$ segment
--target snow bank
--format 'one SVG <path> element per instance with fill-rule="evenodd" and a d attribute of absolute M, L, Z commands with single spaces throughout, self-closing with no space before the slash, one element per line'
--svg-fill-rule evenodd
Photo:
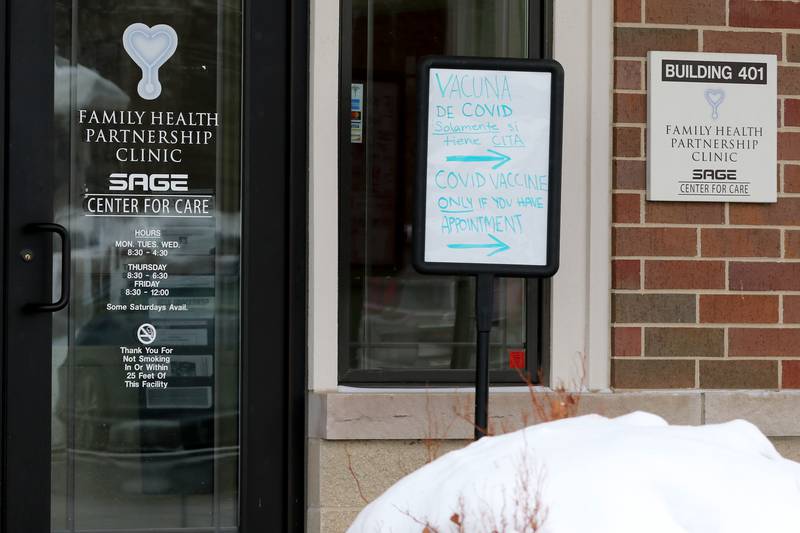
<path fill-rule="evenodd" d="M 800 464 L 782 458 L 769 441 L 753 424 L 743 421 L 696 427 L 669 425 L 658 416 L 640 412 L 612 419 L 591 415 L 542 424 L 497 437 L 489 437 L 445 455 L 399 481 L 360 513 L 348 533 L 407 532 L 421 533 L 426 522 L 441 533 L 459 530 L 450 517 L 459 513 L 466 532 L 511 532 L 532 531 L 523 528 L 525 503 L 534 501 L 538 490 L 546 517 L 539 533 L 800 533 Z"/>

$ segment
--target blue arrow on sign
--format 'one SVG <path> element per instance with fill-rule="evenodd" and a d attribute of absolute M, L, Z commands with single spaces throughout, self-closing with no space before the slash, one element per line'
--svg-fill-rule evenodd
<path fill-rule="evenodd" d="M 510 246 L 491 234 L 487 235 L 494 241 L 493 243 L 475 244 L 449 244 L 447 248 L 458 249 L 494 249 L 486 256 L 491 256 L 505 251 L 511 248 Z"/>
<path fill-rule="evenodd" d="M 451 162 L 487 162 L 496 161 L 497 163 L 491 167 L 495 170 L 512 159 L 509 156 L 487 148 L 487 152 L 494 155 L 457 155 L 447 156 L 446 161 Z"/>

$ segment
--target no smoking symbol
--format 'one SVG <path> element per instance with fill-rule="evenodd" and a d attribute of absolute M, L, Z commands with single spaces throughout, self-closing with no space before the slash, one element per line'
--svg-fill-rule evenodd
<path fill-rule="evenodd" d="M 145 323 L 140 325 L 137 331 L 137 336 L 139 341 L 143 344 L 147 345 L 151 344 L 155 341 L 156 337 L 156 329 L 153 325 L 148 323 Z"/>

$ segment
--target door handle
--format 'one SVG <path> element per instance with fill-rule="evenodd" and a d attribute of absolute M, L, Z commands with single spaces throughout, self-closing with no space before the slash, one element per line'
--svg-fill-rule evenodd
<path fill-rule="evenodd" d="M 45 312 L 56 312 L 66 307 L 69 301 L 70 293 L 70 278 L 71 252 L 69 234 L 66 228 L 60 224 L 52 223 L 36 223 L 25 226 L 26 232 L 50 232 L 58 235 L 62 241 L 61 274 L 61 294 L 57 301 L 49 303 L 27 303 L 24 308 L 28 311 Z"/>

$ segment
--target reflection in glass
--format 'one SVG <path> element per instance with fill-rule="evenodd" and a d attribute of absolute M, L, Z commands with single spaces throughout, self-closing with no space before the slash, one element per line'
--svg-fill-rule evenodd
<path fill-rule="evenodd" d="M 421 57 L 435 54 L 498 57 L 527 57 L 527 0 L 354 0 L 352 6 L 352 79 L 357 97 L 363 85 L 363 104 L 354 101 L 350 144 L 352 165 L 343 235 L 351 235 L 348 242 L 350 295 L 347 369 L 461 369 L 474 367 L 475 320 L 474 315 L 474 282 L 472 277 L 421 276 L 414 271 L 410 261 L 412 198 L 416 146 L 416 65 Z M 496 284 L 494 325 L 491 337 L 491 366 L 495 369 L 508 368 L 508 351 L 526 349 L 526 281 L 518 279 L 499 279 Z"/>
<path fill-rule="evenodd" d="M 72 235 L 72 296 L 69 308 L 53 316 L 52 517 L 52 531 L 135 530 L 237 531 L 238 519 L 240 139 L 242 13 L 240 0 L 65 1 L 56 0 L 55 95 L 55 221 L 67 227 Z M 210 216 L 152 217 L 125 215 L 88 216 L 86 197 L 112 197 L 109 178 L 112 173 L 188 174 L 188 196 L 210 198 Z M 145 100 L 136 90 L 143 73 L 121 46 L 123 31 L 134 22 L 170 24 L 179 35 L 179 46 L 159 70 L 162 91 L 157 99 Z M 180 142 L 181 157 L 162 158 L 142 154 L 141 148 L 164 148 L 160 143 L 143 144 L 124 138 L 96 141 L 98 133 L 127 130 L 214 131 L 209 143 Z M 190 112 L 216 114 L 218 126 L 132 124 L 116 117 L 114 124 L 88 124 L 79 117 L 89 111 Z M 149 346 L 164 355 L 143 366 L 146 376 L 129 376 L 124 351 L 144 348 L 148 338 L 136 335 L 141 324 L 151 324 L 157 335 Z M 158 46 L 158 35 L 139 37 L 141 47 Z M 158 280 L 157 291 L 142 288 L 144 280 Z M 167 265 L 160 272 L 141 265 Z M 130 365 L 141 364 L 137 354 L 131 354 Z M 137 243 L 150 239 L 156 248 Z M 143 385 L 164 382 L 167 387 Z M 180 311 L 161 310 L 171 305 Z"/>

